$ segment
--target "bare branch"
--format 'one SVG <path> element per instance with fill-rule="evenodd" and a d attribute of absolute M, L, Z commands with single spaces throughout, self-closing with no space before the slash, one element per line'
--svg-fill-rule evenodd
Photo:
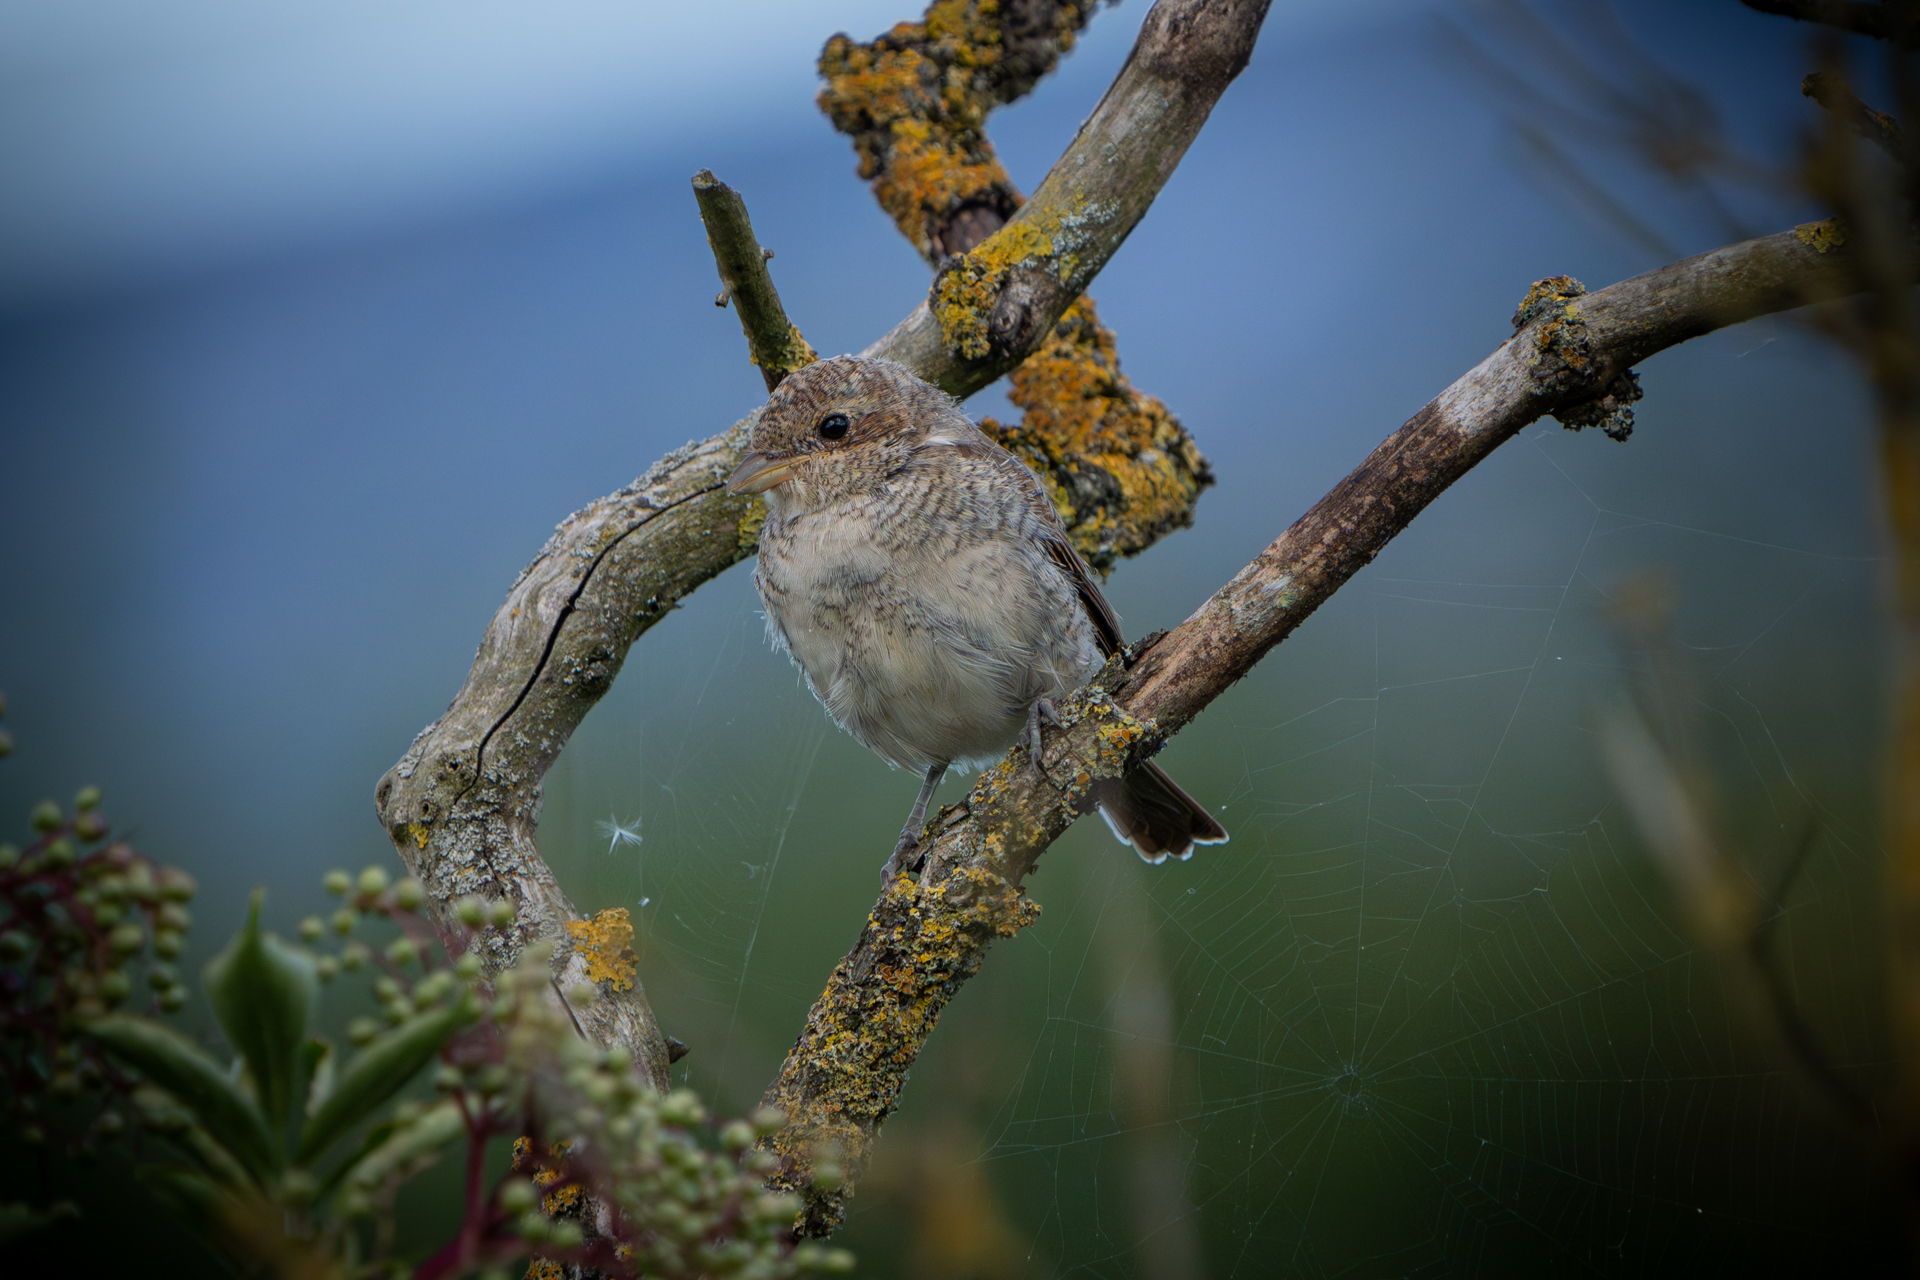
<path fill-rule="evenodd" d="M 423 731 L 375 792 L 379 816 L 409 870 L 425 884 L 438 920 L 449 920 L 459 897 L 473 893 L 510 899 L 519 909 L 513 926 L 485 934 L 478 947 L 489 975 L 513 966 L 525 944 L 542 937 L 559 941 L 556 979 L 564 987 L 590 980 L 588 959 L 567 935 L 585 924 L 540 857 L 534 839 L 542 778 L 581 720 L 609 687 L 634 641 L 696 587 L 753 552 L 764 507 L 726 494 L 723 483 L 744 450 L 752 416 L 718 435 L 670 454 L 632 485 L 568 517 L 521 575 L 489 625 L 470 674 L 446 714 Z M 990 318 L 1007 317 L 988 356 L 974 358 L 949 351 L 927 304 L 869 350 L 963 395 L 979 389 L 1029 354 L 1136 225 L 1250 52 L 1267 8 L 1267 0 L 1161 0 L 1150 13 L 1128 63 L 1034 199 L 1010 225 L 976 251 L 990 267 L 969 294 Z M 630 1047 L 640 1072 L 664 1088 L 667 1053 L 636 976 L 623 972 L 598 983 L 602 998 L 580 1013 L 586 1035 Z"/>
<path fill-rule="evenodd" d="M 1758 12 L 1825 26 L 1894 43 L 1905 48 L 1915 47 L 1917 33 L 1911 20 L 1900 6 L 1861 0 L 1741 0 L 1746 6 Z"/>
<path fill-rule="evenodd" d="M 798 1230 L 825 1236 L 837 1226 L 879 1126 L 897 1103 L 905 1078 L 944 1006 L 979 966 L 992 940 L 1014 934 L 1039 913 L 1020 888 L 1040 853 L 1075 819 L 1094 780 L 1120 775 L 1153 753 L 1280 642 L 1442 492 L 1502 443 L 1545 414 L 1589 421 L 1594 402 L 1616 394 L 1631 364 L 1668 347 L 1724 326 L 1834 295 L 1853 287 L 1843 243 L 1829 224 L 1814 225 L 1723 249 L 1587 294 L 1565 276 L 1536 285 L 1516 318 L 1517 334 L 1418 413 L 1179 628 L 1130 647 L 1060 710 L 1064 728 L 1048 741 L 1045 777 L 1029 766 L 1021 747 L 984 775 L 963 803 L 946 809 L 917 884 L 900 877 L 876 905 L 854 950 L 838 966 L 766 1099 L 793 1121 L 772 1143 L 784 1162 L 776 1183 L 806 1198 Z M 832 1188 L 815 1188 L 809 1172 L 815 1150 L 836 1151 L 845 1179 Z"/>
<path fill-rule="evenodd" d="M 1802 79 L 1802 93 L 1841 118 L 1856 136 L 1875 143 L 1897 162 L 1904 165 L 1910 161 L 1904 134 L 1897 120 L 1890 114 L 1873 110 L 1857 97 L 1846 80 L 1834 72 L 1814 72 Z"/>
<path fill-rule="evenodd" d="M 773 254 L 760 246 L 754 234 L 744 200 L 737 191 L 718 180 L 710 170 L 702 170 L 691 180 L 724 289 L 719 302 L 732 301 L 748 343 L 751 362 L 760 368 L 769 393 L 791 372 L 819 359 L 816 352 L 787 317 L 766 265 Z"/>

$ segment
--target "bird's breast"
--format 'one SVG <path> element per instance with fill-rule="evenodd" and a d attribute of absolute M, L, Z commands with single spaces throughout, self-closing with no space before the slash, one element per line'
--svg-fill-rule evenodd
<path fill-rule="evenodd" d="M 925 519 L 926 513 L 867 504 L 770 520 L 764 531 L 756 578 L 773 638 L 788 651 L 836 722 L 895 764 L 920 768 L 935 760 L 963 760 L 996 754 L 1013 740 L 1032 701 L 1073 689 L 1099 660 L 1092 632 L 1069 582 L 1027 541 L 988 526 L 983 531 Z"/>

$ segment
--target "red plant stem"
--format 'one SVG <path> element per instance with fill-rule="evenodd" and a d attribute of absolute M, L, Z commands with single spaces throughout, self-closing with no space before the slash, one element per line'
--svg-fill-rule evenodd
<path fill-rule="evenodd" d="M 459 1239 L 461 1263 L 471 1261 L 476 1255 L 485 1211 L 484 1176 L 484 1161 L 486 1144 L 490 1136 L 490 1127 L 485 1122 L 485 1112 L 478 1116 L 469 1108 L 463 1094 L 458 1102 L 468 1131 L 465 1206 Z"/>

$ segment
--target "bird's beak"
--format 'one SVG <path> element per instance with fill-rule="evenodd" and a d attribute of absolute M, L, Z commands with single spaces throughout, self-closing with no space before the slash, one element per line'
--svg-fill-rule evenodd
<path fill-rule="evenodd" d="M 753 452 L 746 455 L 741 464 L 728 479 L 727 488 L 731 494 L 757 494 L 778 486 L 790 479 L 798 459 L 794 457 L 781 458 L 758 452 Z"/>

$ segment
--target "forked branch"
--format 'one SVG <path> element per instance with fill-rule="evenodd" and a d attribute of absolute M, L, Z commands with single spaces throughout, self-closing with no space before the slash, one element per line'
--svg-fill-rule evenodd
<path fill-rule="evenodd" d="M 568 517 L 515 583 L 483 636 L 473 669 L 445 715 L 422 732 L 375 792 L 379 817 L 409 869 L 428 889 L 432 911 L 449 927 L 456 902 L 468 893 L 508 899 L 518 908 L 513 925 L 486 933 L 476 945 L 489 974 L 513 967 L 525 945 L 540 938 L 558 941 L 556 981 L 564 988 L 595 980 L 602 997 L 579 1014 L 586 1035 L 630 1047 L 638 1069 L 661 1088 L 666 1084 L 667 1051 L 620 938 L 625 916 L 584 921 L 557 884 L 534 843 L 541 780 L 582 719 L 611 685 L 634 641 L 696 587 L 752 553 L 763 510 L 756 501 L 729 496 L 723 483 L 743 451 L 752 419 L 668 455 L 631 485 Z M 980 389 L 1032 352 L 1135 226 L 1252 50 L 1268 0 L 1159 0 L 1122 71 L 1031 203 L 971 255 L 965 288 L 942 303 L 942 320 L 925 303 L 866 354 L 892 359 L 959 396 Z M 942 324 L 963 335 L 988 335 L 984 354 L 949 348 Z"/>

